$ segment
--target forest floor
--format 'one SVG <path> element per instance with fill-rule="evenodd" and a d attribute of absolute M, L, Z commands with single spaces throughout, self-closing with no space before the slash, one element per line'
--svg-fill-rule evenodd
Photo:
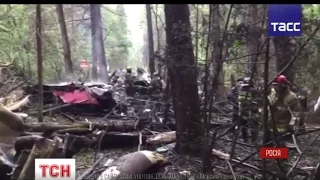
<path fill-rule="evenodd" d="M 138 150 L 138 146 L 132 147 L 125 146 L 123 147 L 113 147 L 103 150 L 85 148 L 81 150 L 73 157 L 76 159 L 77 175 L 78 177 L 82 174 L 91 167 L 92 167 L 99 158 L 99 154 L 103 154 L 104 158 L 100 164 L 94 169 L 99 169 L 99 165 L 101 168 L 105 162 L 109 159 L 116 159 L 124 155 Z M 166 166 L 163 170 L 167 173 L 178 175 L 179 172 L 186 171 L 190 172 L 191 174 L 195 174 L 201 171 L 201 162 L 200 158 L 191 157 L 179 156 L 175 153 L 171 151 L 165 153 L 167 158 L 168 156 L 170 162 L 171 160 L 171 165 Z M 70 120 L 58 114 L 53 116 L 44 116 L 44 122 L 50 122 L 59 123 L 63 124 L 70 123 Z M 81 116 L 80 118 L 85 118 L 92 122 L 98 121 L 102 118 L 92 117 L 85 117 Z M 146 146 L 141 149 L 155 150 L 156 147 L 150 146 Z M 34 122 L 27 122 L 32 123 L 37 122 L 36 117 L 33 117 Z M 96 179 L 100 175 L 96 175 Z M 172 179 L 174 178 L 169 178 Z"/>
<path fill-rule="evenodd" d="M 303 178 L 296 175 L 301 174 L 310 174 L 315 168 L 319 162 L 319 155 L 320 137 L 317 141 L 317 132 L 297 137 L 297 143 L 302 152 L 301 156 L 296 149 L 290 149 L 289 154 L 289 159 L 281 163 L 286 173 L 291 167 L 295 166 L 294 170 L 292 171 L 294 176 L 298 179 Z M 234 167 L 237 163 L 235 162 L 230 162 L 213 156 L 213 166 L 216 178 L 223 178 L 232 179 L 232 174 L 230 170 L 230 164 L 237 177 L 247 177 L 252 179 L 261 178 L 261 158 L 259 157 L 259 153 L 256 153 L 246 161 L 241 165 Z M 95 164 L 95 162 L 99 159 L 98 154 L 101 153 L 104 157 L 104 161 L 108 159 L 116 159 L 126 154 L 137 151 L 139 147 L 116 147 L 105 150 L 83 149 L 74 156 L 76 160 L 77 168 L 77 173 L 79 176 Z M 193 175 L 201 176 L 200 175 L 202 164 L 201 158 L 197 157 L 190 157 L 180 156 L 169 150 L 166 155 L 173 164 L 165 167 L 165 172 L 173 175 L 171 176 L 180 176 L 181 172 L 186 171 Z M 241 143 L 236 146 L 233 159 L 241 161 L 259 149 L 253 145 L 244 143 L 240 137 L 237 142 Z M 232 142 L 233 135 L 229 134 L 216 142 L 214 148 L 225 153 L 231 152 Z M 69 123 L 71 121 L 62 116 L 56 115 L 52 117 L 45 116 L 45 122 Z M 276 161 L 270 161 L 268 167 L 275 173 L 277 172 L 275 167 L 278 166 Z M 101 119 L 99 118 L 85 117 L 90 121 L 95 121 Z M 104 162 L 102 162 L 98 167 L 103 166 Z M 143 149 L 151 149 L 148 147 L 143 147 Z M 262 141 L 262 134 L 259 139 Z M 294 165 L 298 159 L 298 164 Z M 99 174 L 94 176 L 99 176 Z"/>
<path fill-rule="evenodd" d="M 292 174 L 298 179 L 302 179 L 296 174 L 311 174 L 319 162 L 319 149 L 320 143 L 319 132 L 315 132 L 297 137 L 297 143 L 302 152 L 301 156 L 296 149 L 291 149 L 289 152 L 289 159 L 284 162 L 281 161 L 281 165 L 285 169 L 284 172 L 287 172 L 290 168 L 295 167 Z M 261 178 L 261 160 L 258 153 L 256 153 L 242 164 L 235 167 L 237 162 L 230 160 L 226 160 L 216 157 L 212 157 L 214 172 L 217 178 L 232 179 L 232 172 L 239 177 L 247 177 L 251 179 Z M 121 156 L 138 150 L 138 147 L 120 147 L 118 148 L 112 148 L 105 150 L 99 151 L 91 149 L 83 149 L 75 155 L 77 167 L 77 174 L 80 175 L 93 165 L 99 158 L 98 155 L 101 153 L 104 157 L 104 161 L 110 158 L 115 159 Z M 166 167 L 165 172 L 175 174 L 172 176 L 177 176 L 182 172 L 186 172 L 186 171 L 192 175 L 200 175 L 202 163 L 201 159 L 193 157 L 179 156 L 171 151 L 165 152 L 172 164 Z M 240 144 L 236 145 L 235 153 L 233 157 L 236 161 L 241 161 L 258 150 L 258 148 L 252 145 L 243 143 L 242 138 L 237 139 Z M 215 142 L 214 149 L 227 153 L 231 151 L 232 143 L 232 135 L 230 134 Z M 55 115 L 43 117 L 45 122 L 52 122 L 65 124 L 72 122 L 67 118 L 58 114 L 53 114 Z M 11 82 L 7 81 L 0 89 L 0 94 L 6 95 L 10 90 L 15 88 L 19 84 L 18 81 L 22 82 L 22 80 L 16 79 Z M 27 113 L 36 109 L 36 104 L 32 103 L 27 107 L 22 108 L 21 112 Z M 273 173 L 277 173 L 276 169 L 275 167 L 279 165 L 274 161 L 270 161 L 268 167 Z M 89 121 L 96 121 L 101 118 L 85 117 L 78 116 L 77 118 L 82 122 L 85 118 Z M 37 121 L 35 117 L 31 117 L 27 123 L 32 123 Z M 178 179 L 178 177 L 171 177 L 170 179 Z M 103 166 L 104 162 L 100 162 L 100 166 Z M 259 140 L 263 141 L 261 134 Z M 150 148 L 148 147 L 143 147 L 143 149 Z"/>
<path fill-rule="evenodd" d="M 316 132 L 296 137 L 298 146 L 300 150 L 300 154 L 296 148 L 289 148 L 289 154 L 288 159 L 282 161 L 280 160 L 281 167 L 284 169 L 285 174 L 293 167 L 292 175 L 290 179 L 304 179 L 299 175 L 303 174 L 307 174 L 311 175 L 311 172 L 315 170 L 316 167 L 320 160 L 318 155 L 320 154 L 319 149 L 320 143 L 319 132 Z M 243 175 L 249 177 L 253 179 L 257 177 L 261 178 L 262 160 L 259 155 L 259 153 L 254 153 L 259 151 L 259 147 L 254 147 L 251 143 L 245 144 L 242 139 L 239 137 L 237 142 L 242 143 L 236 145 L 234 154 L 233 159 L 240 161 L 249 157 L 251 157 L 242 163 L 245 165 L 239 165 L 235 166 L 238 162 L 231 163 L 233 171 L 237 172 L 236 174 L 240 176 Z M 230 133 L 228 136 L 224 137 L 215 144 L 215 148 L 224 152 L 231 152 L 232 147 L 233 143 L 233 137 Z M 279 170 L 280 169 L 277 161 L 273 160 L 268 160 L 268 164 L 267 169 L 276 173 L 280 173 Z M 230 167 L 226 161 L 222 163 L 219 159 L 215 164 L 216 169 L 224 170 L 229 169 L 230 171 Z M 260 134 L 259 140 L 260 140 L 259 144 L 262 144 L 262 134 Z"/>

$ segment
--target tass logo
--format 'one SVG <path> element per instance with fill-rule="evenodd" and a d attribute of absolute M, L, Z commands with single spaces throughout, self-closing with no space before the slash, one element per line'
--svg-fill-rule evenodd
<path fill-rule="evenodd" d="M 300 4 L 272 4 L 268 6 L 268 35 L 271 36 L 301 36 L 302 34 L 301 26 L 302 16 L 302 5 Z"/>

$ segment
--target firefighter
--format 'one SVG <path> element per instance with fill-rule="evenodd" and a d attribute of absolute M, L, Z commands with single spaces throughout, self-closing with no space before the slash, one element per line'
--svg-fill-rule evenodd
<path fill-rule="evenodd" d="M 254 84 L 253 82 L 250 82 L 250 78 L 246 77 L 240 85 L 238 92 L 238 105 L 239 111 L 238 109 L 239 122 L 242 135 L 244 142 L 248 142 L 248 129 L 250 130 L 251 140 L 252 143 L 255 143 L 258 135 L 259 126 L 259 122 L 258 120 L 260 116 L 259 115 L 258 103 L 257 99 L 258 95 L 258 91 L 255 89 Z"/>
<path fill-rule="evenodd" d="M 284 141 L 284 145 L 288 147 L 292 147 L 292 140 L 291 135 L 284 135 L 290 133 L 291 134 L 295 125 L 299 121 L 301 126 L 304 122 L 304 118 L 303 113 L 301 110 L 299 100 L 297 95 L 289 89 L 289 83 L 284 75 L 280 75 L 274 79 L 273 83 L 273 87 L 268 97 L 269 103 L 269 107 L 271 111 L 268 125 L 270 131 L 270 135 L 275 135 L 279 139 Z M 296 116 L 300 117 L 297 120 Z M 273 131 L 275 126 L 275 133 Z M 272 123 L 275 122 L 275 124 Z"/>

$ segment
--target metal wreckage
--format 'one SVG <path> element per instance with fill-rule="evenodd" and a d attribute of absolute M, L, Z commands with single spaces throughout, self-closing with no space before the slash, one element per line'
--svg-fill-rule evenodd
<path fill-rule="evenodd" d="M 38 85 L 28 85 L 24 82 L 14 88 L 5 99 L 12 99 L 13 103 L 8 103 L 3 99 L 0 109 L 0 158 L 0 179 L 34 179 L 34 161 L 29 159 L 42 158 L 72 158 L 80 149 L 98 147 L 104 149 L 109 147 L 140 145 L 145 144 L 147 139 L 155 132 L 166 132 L 170 130 L 176 130 L 172 110 L 168 108 L 168 117 L 164 116 L 163 110 L 166 103 L 162 101 L 163 81 L 155 74 L 151 81 L 142 69 L 138 69 L 136 76 L 130 67 L 124 71 L 118 70 L 111 74 L 109 84 L 75 82 L 43 85 L 44 98 L 43 99 L 44 109 L 42 113 L 49 116 L 62 116 L 70 121 L 70 123 L 38 122 L 35 118 L 38 112 L 31 104 L 37 104 Z M 129 161 L 125 164 L 132 164 L 143 163 L 136 169 L 120 165 L 117 160 L 111 163 L 111 168 L 116 168 L 119 172 L 142 173 L 152 166 L 165 164 L 169 161 L 162 154 L 146 150 L 127 154 L 119 160 Z M 105 170 L 98 179 L 105 176 L 111 170 Z M 175 133 L 170 133 L 171 143 L 174 142 Z M 162 143 L 151 139 L 147 143 Z M 29 113 L 19 113 L 21 109 Z M 90 120 L 82 117 L 90 117 Z M 131 156 L 137 157 L 132 160 Z"/>

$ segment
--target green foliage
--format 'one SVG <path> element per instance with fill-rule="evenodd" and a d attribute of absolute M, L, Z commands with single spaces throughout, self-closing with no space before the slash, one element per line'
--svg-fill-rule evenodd
<path fill-rule="evenodd" d="M 106 8 L 102 8 L 103 23 L 105 23 L 105 32 L 104 36 L 106 37 L 104 42 L 106 51 L 107 59 L 110 66 L 111 70 L 118 68 L 125 68 L 128 63 L 129 48 L 133 47 L 131 43 L 128 39 L 128 35 L 127 20 L 125 10 L 123 4 L 117 5 L 115 11 L 109 9 L 107 5 Z"/>
<path fill-rule="evenodd" d="M 37 56 L 36 51 L 35 16 L 35 5 L 8 5 L 0 5 L 0 63 L 13 62 L 16 69 L 28 76 L 36 79 L 36 66 Z M 127 23 L 127 18 L 124 5 L 103 5 L 101 9 L 102 13 L 104 40 L 107 60 L 112 69 L 128 66 L 136 67 L 145 56 L 146 42 L 131 44 L 130 33 Z M 46 82 L 60 80 L 63 75 L 64 68 L 63 64 L 61 38 L 54 5 L 42 5 L 42 39 L 44 71 L 44 77 Z M 80 76 L 79 60 L 85 59 L 92 60 L 92 49 L 90 23 L 88 5 L 64 5 L 65 18 L 71 47 L 72 58 L 76 75 Z M 318 32 L 304 50 L 295 63 L 297 81 L 302 83 L 309 82 L 307 86 L 320 83 L 320 71 L 318 70 L 320 66 L 320 38 Z M 245 38 L 238 38 L 233 34 L 237 34 L 237 28 L 242 20 L 241 14 L 247 12 L 246 6 L 240 5 L 234 5 L 228 32 L 228 42 L 226 47 L 228 47 L 227 58 L 232 58 L 247 55 Z M 199 64 L 203 64 L 206 56 L 205 52 L 207 39 L 209 20 L 209 5 L 198 5 L 199 9 L 199 13 L 198 22 L 199 26 L 198 33 L 198 56 Z M 304 27 L 303 36 L 294 38 L 298 48 L 311 33 L 315 28 L 317 21 L 320 17 L 320 5 L 310 5 L 303 5 Z M 235 73 L 244 69 L 247 56 L 236 61 L 228 61 L 224 67 L 226 77 L 231 73 Z M 165 46 L 164 37 L 164 22 L 163 5 L 158 5 L 158 13 L 161 20 L 158 21 L 158 26 L 162 34 L 159 35 L 161 40 L 161 46 Z M 194 5 L 190 5 L 190 18 L 192 29 L 193 42 L 195 46 L 196 9 Z M 145 12 L 139 9 L 138 25 L 145 34 L 146 32 L 146 17 Z M 221 5 L 221 29 L 223 30 L 229 8 L 229 5 Z M 153 29 L 154 37 L 155 51 L 157 46 L 156 28 Z M 153 25 L 155 28 L 155 19 L 153 13 Z M 272 54 L 270 59 L 274 59 L 274 54 Z"/>
<path fill-rule="evenodd" d="M 15 69 L 34 79 L 36 78 L 36 68 L 37 55 L 36 51 L 35 16 L 35 6 L 31 5 L 8 5 L 0 5 L 0 63 L 4 63 L 13 61 Z M 52 81 L 58 81 L 62 79 L 64 70 L 62 52 L 61 38 L 59 26 L 57 19 L 55 5 L 42 5 L 42 50 L 44 73 L 44 78 L 45 82 Z M 81 76 L 85 75 L 79 67 L 79 61 L 83 59 L 92 60 L 92 51 L 90 23 L 88 5 L 64 5 L 64 11 L 67 29 L 69 37 L 72 59 L 74 65 L 74 69 L 77 76 Z M 128 39 L 127 21 L 123 5 L 119 5 L 113 13 L 102 8 L 105 44 L 107 60 L 109 60 L 109 64 L 114 68 L 126 66 L 128 59 L 128 52 L 132 45 Z"/>
<path fill-rule="evenodd" d="M 197 5 L 189 5 L 190 13 L 190 21 L 192 28 L 193 44 L 196 48 L 196 37 L 198 38 L 198 45 L 197 43 L 198 49 L 198 63 L 201 64 L 205 64 L 206 52 L 207 36 L 208 32 L 208 28 L 209 22 L 208 24 L 209 16 L 209 5 L 203 5 L 199 4 Z M 197 11 L 197 7 L 198 9 L 198 32 L 196 32 L 196 28 L 197 16 L 196 17 Z M 197 49 L 195 48 L 194 47 L 194 51 Z"/>
<path fill-rule="evenodd" d="M 16 68 L 17 69 L 23 71 L 28 70 L 30 74 L 35 74 L 30 72 L 35 69 L 35 63 L 30 63 L 35 57 L 32 51 L 31 52 L 32 41 L 29 35 L 34 33 L 29 28 L 29 19 L 25 17 L 30 16 L 32 12 L 28 11 L 26 5 L 0 5 L 0 47 L 1 51 L 0 52 L 1 62 L 13 62 Z"/>
<path fill-rule="evenodd" d="M 305 18 L 315 20 L 320 20 L 320 5 L 316 4 L 305 4 L 307 5 L 303 5 L 303 14 Z"/>
<path fill-rule="evenodd" d="M 295 73 L 297 78 L 296 83 L 309 87 L 310 89 L 314 89 L 314 87 L 318 87 L 320 80 L 320 73 L 319 69 L 320 65 L 320 42 L 319 31 L 310 41 L 306 46 L 301 54 L 295 63 L 295 68 L 296 72 Z M 303 15 L 304 21 L 303 32 L 304 36 L 297 38 L 297 43 L 301 46 L 302 43 L 309 37 L 311 33 L 315 28 L 320 18 L 320 6 L 315 4 L 304 4 L 303 7 Z"/>

